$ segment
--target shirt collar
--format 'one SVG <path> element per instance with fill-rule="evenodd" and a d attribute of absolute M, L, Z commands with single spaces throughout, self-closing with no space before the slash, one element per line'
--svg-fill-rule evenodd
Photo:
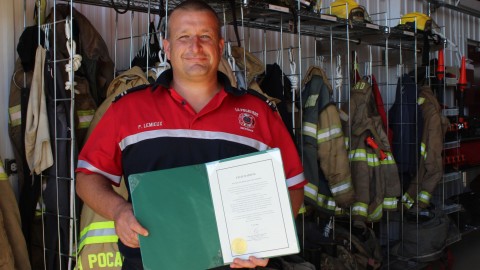
<path fill-rule="evenodd" d="M 217 72 L 217 76 L 218 82 L 219 82 L 223 85 L 224 89 L 226 92 L 235 96 L 240 96 L 246 94 L 247 92 L 243 90 L 241 90 L 232 86 L 228 77 L 223 73 L 219 71 Z M 161 74 L 157 79 L 154 84 L 160 86 L 164 89 L 169 89 L 171 81 L 172 81 L 173 77 L 173 70 L 169 69 L 161 73 Z M 152 91 L 153 91 L 159 87 L 152 87 Z"/>

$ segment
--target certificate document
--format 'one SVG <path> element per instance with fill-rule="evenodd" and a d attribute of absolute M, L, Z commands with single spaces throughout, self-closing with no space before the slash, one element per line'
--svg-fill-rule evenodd
<path fill-rule="evenodd" d="M 222 253 L 224 263 L 230 263 L 237 257 L 247 260 L 250 255 L 262 258 L 296 253 L 300 252 L 294 224 L 281 156 L 279 149 L 272 149 L 259 154 L 249 156 L 242 158 L 206 164 Z"/>
<path fill-rule="evenodd" d="M 134 213 L 137 219 L 150 232 L 147 237 L 139 236 L 140 246 L 144 269 L 173 269 L 204 270 L 231 263 L 235 257 L 246 259 L 250 256 L 262 258 L 298 253 L 299 248 L 284 172 L 281 156 L 279 149 L 272 149 L 213 162 L 129 175 L 129 181 Z"/>

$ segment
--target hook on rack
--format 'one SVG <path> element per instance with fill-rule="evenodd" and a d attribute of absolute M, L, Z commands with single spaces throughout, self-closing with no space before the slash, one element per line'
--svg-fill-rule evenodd
<path fill-rule="evenodd" d="M 338 90 L 336 91 L 340 91 L 343 83 L 342 66 L 341 54 L 337 55 L 335 72 L 335 88 Z"/>
<path fill-rule="evenodd" d="M 277 49 L 276 52 L 276 63 L 280 65 L 281 61 L 281 53 L 280 49 Z"/>
<path fill-rule="evenodd" d="M 320 55 L 315 58 L 316 63 L 315 64 L 319 66 L 321 69 L 325 70 L 325 56 Z"/>
<path fill-rule="evenodd" d="M 49 42 L 49 36 L 50 28 L 50 24 L 46 24 L 41 27 L 41 29 L 44 31 L 45 35 L 45 49 L 48 51 L 50 49 Z"/>
<path fill-rule="evenodd" d="M 235 59 L 232 55 L 231 41 L 230 43 L 230 41 L 226 43 L 227 51 L 226 49 L 227 56 L 227 60 L 229 65 L 232 70 L 235 70 Z"/>
<path fill-rule="evenodd" d="M 288 51 L 290 66 L 291 73 L 292 75 L 295 74 L 296 70 L 296 65 L 295 60 L 293 56 L 293 52 L 292 52 L 293 50 L 291 46 L 288 50 Z"/>
<path fill-rule="evenodd" d="M 70 24 L 70 16 L 68 16 L 66 17 L 65 26 L 65 32 L 66 38 L 67 40 L 71 40 L 71 36 L 70 29 L 71 29 Z"/>

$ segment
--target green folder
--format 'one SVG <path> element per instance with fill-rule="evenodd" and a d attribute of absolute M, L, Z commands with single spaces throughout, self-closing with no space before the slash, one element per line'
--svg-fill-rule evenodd
<path fill-rule="evenodd" d="M 142 225 L 149 230 L 149 237 L 139 236 L 143 265 L 146 270 L 161 269 L 172 270 L 176 269 L 185 270 L 208 269 L 224 265 L 220 240 L 212 198 L 207 169 L 207 164 L 201 164 L 130 175 L 129 182 L 135 216 Z M 260 154 L 273 150 L 269 150 L 218 161 L 219 162 Z M 280 156 L 278 151 L 275 156 Z"/>
<path fill-rule="evenodd" d="M 207 269 L 223 265 L 223 261 L 213 206 L 206 169 L 203 164 L 138 174 L 130 175 L 129 180 L 135 216 L 142 225 L 149 230 L 149 237 L 140 236 L 140 243 L 143 263 L 145 270 L 162 269 Z"/>

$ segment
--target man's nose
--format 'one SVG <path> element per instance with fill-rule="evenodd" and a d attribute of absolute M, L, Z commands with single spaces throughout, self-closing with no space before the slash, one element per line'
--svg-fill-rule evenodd
<path fill-rule="evenodd" d="M 199 36 L 193 36 L 191 40 L 191 45 L 193 50 L 197 50 L 201 49 L 201 40 Z"/>

